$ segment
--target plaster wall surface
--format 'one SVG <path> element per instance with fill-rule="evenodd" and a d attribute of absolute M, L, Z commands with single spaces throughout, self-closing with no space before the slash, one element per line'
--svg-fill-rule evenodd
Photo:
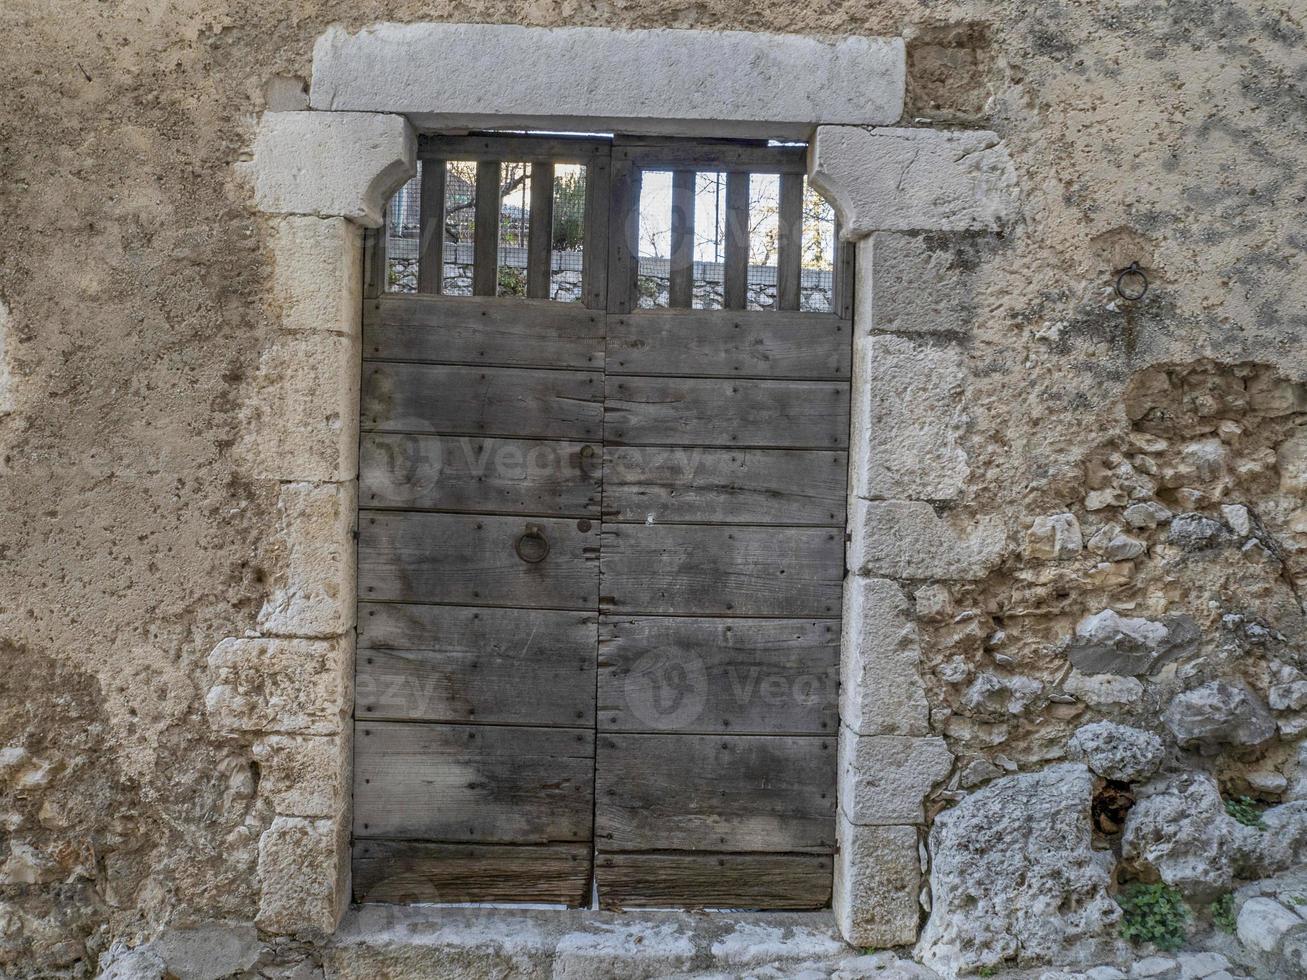
<path fill-rule="evenodd" d="M 260 841 L 303 840 L 331 852 L 331 802 L 311 793 L 315 741 L 341 737 L 330 718 L 291 734 L 217 723 L 208 703 L 236 667 L 211 653 L 290 607 L 318 608 L 286 585 L 308 551 L 281 533 L 287 507 L 310 506 L 334 527 L 350 474 L 270 467 L 258 428 L 269 378 L 286 349 L 305 342 L 304 301 L 279 288 L 273 249 L 295 218 L 260 217 L 251 185 L 234 165 L 252 154 L 258 113 L 303 106 L 315 40 L 330 26 L 445 19 L 575 27 L 694 28 L 907 38 L 907 112 L 897 125 L 993 131 L 1009 154 L 1020 206 L 1004 229 L 867 231 L 859 252 L 903 287 L 857 298 L 872 320 L 913 339 L 902 365 L 949 364 L 948 407 L 935 457 L 949 460 L 946 498 L 891 500 L 881 471 L 854 508 L 894 515 L 898 539 L 924 541 L 955 570 L 934 578 L 911 561 L 854 571 L 897 580 L 915 621 L 922 691 L 908 691 L 911 737 L 942 740 L 956 762 L 923 802 L 926 827 L 947 806 L 972 806 L 931 836 L 937 890 L 958 874 L 958 829 L 982 825 L 980 786 L 1060 762 L 1077 727 L 1108 719 L 1164 738 L 1170 770 L 1200 774 L 1221 790 L 1291 807 L 1302 787 L 1303 617 L 1307 287 L 1301 217 L 1307 184 L 1304 13 L 1296 2 L 1096 4 L 888 0 L 875 6 L 662 0 L 626 4 L 319 2 L 268 6 L 237 0 L 97 6 L 17 0 L 0 11 L 8 43 L 0 49 L 0 282 L 3 409 L 0 413 L 0 775 L 6 852 L 0 858 L 0 967 L 13 974 L 86 974 L 115 941 L 135 946 L 169 929 L 261 921 Z M 1211 685 L 1239 682 L 1258 703 L 1245 720 L 1274 730 L 1254 744 L 1231 743 L 1186 727 L 1183 709 Z M 1104 613 L 1165 624 L 1178 639 L 1137 674 L 1112 672 L 1092 639 Z M 303 773 L 265 781 L 260 759 L 274 736 L 302 742 Z M 341 377 L 358 356 L 348 326 L 316 346 L 325 377 Z M 1111 291 L 1116 271 L 1137 260 L 1153 283 L 1143 302 L 1126 304 Z M 1119 856 L 1133 868 L 1160 860 L 1141 824 Z M 1189 519 L 1132 525 L 1128 508 L 1151 501 Z M 343 655 L 330 636 L 290 636 L 325 660 Z M 1154 813 L 1170 799 L 1207 797 L 1192 789 L 1157 789 Z M 1036 783 L 996 798 L 1042 798 Z M 1090 862 L 1076 888 L 1103 887 Z M 340 232 L 296 226 L 306 241 Z M 1088 785 L 1070 770 L 1048 784 Z"/>

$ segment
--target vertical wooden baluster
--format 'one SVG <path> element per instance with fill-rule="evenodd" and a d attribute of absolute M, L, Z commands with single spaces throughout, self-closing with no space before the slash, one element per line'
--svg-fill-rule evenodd
<path fill-rule="evenodd" d="M 606 154 L 594 159 L 588 164 L 585 173 L 586 186 L 585 201 L 583 254 L 583 297 L 585 304 L 592 309 L 605 309 L 608 303 L 607 280 L 607 265 L 609 258 L 609 216 L 611 168 L 611 158 Z"/>
<path fill-rule="evenodd" d="M 639 225 L 638 219 L 641 189 L 641 172 L 627 160 L 614 157 L 611 176 L 612 190 L 610 210 L 609 239 L 610 254 L 608 287 L 609 311 L 615 313 L 628 313 L 636 306 L 639 245 L 638 241 Z"/>
<path fill-rule="evenodd" d="M 728 309 L 746 309 L 748 296 L 749 208 L 750 174 L 746 172 L 730 172 L 726 178 L 725 228 L 724 306 Z"/>
<path fill-rule="evenodd" d="M 418 293 L 440 294 L 443 290 L 443 246 L 445 234 L 446 161 L 429 159 L 422 161 L 421 170 L 419 221 L 419 262 L 417 288 Z"/>
<path fill-rule="evenodd" d="M 802 214 L 804 179 L 802 174 L 787 174 L 780 175 L 779 200 L 778 256 L 777 281 L 777 308 L 781 310 L 798 310 L 800 305 L 800 293 L 802 250 Z"/>
<path fill-rule="evenodd" d="M 695 171 L 674 171 L 672 182 L 672 202 L 670 259 L 669 306 L 673 308 L 691 308 L 693 301 L 694 271 L 693 267 L 695 230 L 694 199 L 696 175 Z"/>
<path fill-rule="evenodd" d="M 473 292 L 475 296 L 493 296 L 497 295 L 498 273 L 498 249 L 501 206 L 500 192 L 501 182 L 501 164 L 497 161 L 482 161 L 477 164 L 476 173 L 474 247 Z"/>
<path fill-rule="evenodd" d="M 548 299 L 551 294 L 550 285 L 553 233 L 553 208 L 555 165 L 551 162 L 532 162 L 531 169 L 530 214 L 527 265 L 527 294 L 529 298 Z"/>

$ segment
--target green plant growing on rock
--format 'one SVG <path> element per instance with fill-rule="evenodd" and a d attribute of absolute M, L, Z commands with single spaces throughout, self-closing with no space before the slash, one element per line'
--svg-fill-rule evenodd
<path fill-rule="evenodd" d="M 1216 899 L 1211 906 L 1210 911 L 1213 923 L 1217 929 L 1233 935 L 1236 931 L 1236 915 L 1234 905 L 1234 896 L 1232 892 L 1227 892 Z"/>
<path fill-rule="evenodd" d="M 1148 884 L 1133 884 L 1125 888 L 1115 899 L 1123 911 L 1120 934 L 1131 943 L 1150 943 L 1163 951 L 1174 951 L 1184 943 L 1190 913 L 1178 891 L 1162 883 Z"/>
<path fill-rule="evenodd" d="M 1230 816 L 1241 824 L 1261 830 L 1266 830 L 1266 825 L 1262 817 L 1262 810 L 1254 800 L 1247 796 L 1242 796 L 1224 801 L 1225 809 Z"/>

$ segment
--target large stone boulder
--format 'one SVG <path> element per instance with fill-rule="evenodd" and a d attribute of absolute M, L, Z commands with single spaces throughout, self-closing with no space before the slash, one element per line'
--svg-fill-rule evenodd
<path fill-rule="evenodd" d="M 996 780 L 937 817 L 931 835 L 933 909 L 917 948 L 917 959 L 950 980 L 986 968 L 1048 965 L 1091 965 L 1116 958 L 1121 952 L 1116 926 L 1122 912 L 1107 892 L 1112 868 L 1111 854 L 1092 850 L 1090 812 L 1093 777 L 1084 765 L 1070 763 Z"/>
<path fill-rule="evenodd" d="M 1165 723 L 1182 747 L 1198 749 L 1206 753 L 1214 753 L 1227 746 L 1255 746 L 1268 740 L 1277 733 L 1275 721 L 1259 698 L 1241 682 L 1214 681 L 1175 696 L 1163 715 Z"/>
<path fill-rule="evenodd" d="M 1187 897 L 1202 902 L 1213 900 L 1231 887 L 1236 856 L 1240 848 L 1243 828 L 1227 814 L 1216 781 L 1207 774 L 1192 772 L 1159 778 L 1137 789 L 1138 800 L 1127 816 L 1122 843 L 1123 858 L 1150 866 L 1164 882 L 1178 889 Z"/>
<path fill-rule="evenodd" d="M 1068 657 L 1078 670 L 1086 674 L 1110 674 L 1137 676 L 1155 673 L 1168 663 L 1195 650 L 1200 636 L 1196 623 L 1187 616 L 1170 617 L 1160 621 L 1137 617 L 1123 617 L 1111 609 L 1105 609 L 1078 622 L 1068 648 Z"/>

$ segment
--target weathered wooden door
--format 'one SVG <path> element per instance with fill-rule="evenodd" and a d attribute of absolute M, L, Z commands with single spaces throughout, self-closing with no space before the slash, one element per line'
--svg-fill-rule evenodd
<path fill-rule="evenodd" d="M 359 642 L 356 701 L 354 862 L 355 896 L 364 901 L 538 901 L 606 906 L 820 907 L 829 901 L 834 834 L 837 673 L 851 345 L 846 270 L 837 267 L 830 312 L 801 312 L 802 148 L 755 145 L 472 137 L 424 140 L 416 296 L 384 291 L 379 280 L 395 267 L 374 261 L 365 319 L 359 533 Z M 723 309 L 695 309 L 695 173 L 722 174 L 725 204 Z M 645 174 L 671 174 L 667 308 L 641 309 L 640 213 Z M 751 309 L 748 255 L 751 175 L 777 175 L 775 309 Z M 559 223 L 552 214 L 558 169 L 585 167 L 579 303 L 554 302 Z M 530 193 L 524 298 L 503 296 L 503 199 L 520 171 Z M 452 214 L 475 211 L 470 296 L 440 295 L 458 287 L 447 259 L 459 249 Z"/>

